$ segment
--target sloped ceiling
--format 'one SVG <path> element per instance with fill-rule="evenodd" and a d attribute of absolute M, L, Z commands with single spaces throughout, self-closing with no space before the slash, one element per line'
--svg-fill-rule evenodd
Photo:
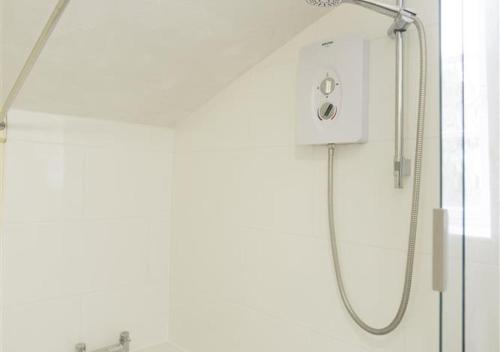
<path fill-rule="evenodd" d="M 302 0 L 72 0 L 15 105 L 16 108 L 161 125 L 171 125 L 194 111 L 245 71 L 289 40 L 297 33 L 326 13 L 327 10 L 306 6 Z M 2 94 L 9 89 L 53 7 L 57 0 L 2 0 Z"/>

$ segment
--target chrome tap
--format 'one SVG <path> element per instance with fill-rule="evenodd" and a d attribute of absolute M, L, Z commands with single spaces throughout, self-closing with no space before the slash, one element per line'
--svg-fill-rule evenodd
<path fill-rule="evenodd" d="M 92 352 L 130 352 L 130 343 L 131 341 L 129 331 L 125 331 L 120 334 L 119 339 L 119 344 L 112 345 L 95 350 Z M 78 343 L 75 347 L 75 352 L 87 352 L 87 347 L 85 343 Z"/>

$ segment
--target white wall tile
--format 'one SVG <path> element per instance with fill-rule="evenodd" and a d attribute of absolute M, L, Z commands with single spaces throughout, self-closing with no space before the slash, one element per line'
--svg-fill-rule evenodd
<path fill-rule="evenodd" d="M 167 216 L 170 210 L 170 200 L 171 158 L 170 151 L 154 151 L 141 149 L 141 147 L 129 149 L 117 148 L 104 148 L 99 147 L 88 149 L 86 153 L 85 168 L 84 213 L 86 217 L 100 218 L 107 217 L 140 217 L 156 215 Z"/>
<path fill-rule="evenodd" d="M 165 219 L 159 218 L 161 219 L 152 219 L 150 223 L 149 232 L 149 251 L 147 255 L 147 258 L 149 262 L 149 274 L 152 281 L 164 283 L 168 283 L 170 278 L 164 273 L 169 273 L 170 269 L 170 256 L 167 254 L 170 253 L 170 235 L 171 231 L 170 226 L 170 221 Z"/>
<path fill-rule="evenodd" d="M 134 349 L 161 344 L 167 342 L 168 324 L 169 244 L 170 225 L 173 133 L 170 129 L 20 111 L 10 114 L 11 131 L 5 153 L 5 195 L 2 234 L 2 332 L 3 351 L 72 351 L 76 342 L 88 342 L 91 350 L 116 342 L 120 330 L 130 330 Z"/>
<path fill-rule="evenodd" d="M 410 0 L 406 0 L 406 6 L 413 11 L 419 15 L 422 20 L 425 24 L 430 25 L 435 24 L 439 22 L 439 8 L 440 4 L 439 1 L 432 1 Z"/>
<path fill-rule="evenodd" d="M 87 150 L 85 164 L 84 214 L 88 217 L 102 218 L 132 216 L 139 216 L 144 215 L 143 210 L 140 206 L 139 196 L 141 185 L 137 175 L 140 171 L 135 166 L 137 154 L 128 156 L 128 153 L 120 153 L 118 149 L 113 150 L 98 148 Z"/>
<path fill-rule="evenodd" d="M 435 352 L 439 351 L 439 294 L 432 290 L 432 256 L 429 254 L 417 254 L 415 261 L 413 288 L 407 313 L 407 318 L 404 322 L 402 328 L 413 332 L 406 335 L 406 348 L 408 352 L 426 351 Z"/>
<path fill-rule="evenodd" d="M 10 141 L 23 141 L 47 143 L 62 143 L 64 140 L 64 121 L 61 117 L 56 115 L 15 110 L 11 110 L 9 114 L 9 132 L 8 137 Z"/>
<path fill-rule="evenodd" d="M 335 351 L 360 352 L 365 352 L 370 351 L 359 344 L 350 344 L 345 342 L 341 340 L 335 339 L 327 335 L 319 334 L 311 331 L 310 337 L 311 345 L 310 350 L 320 352 Z"/>
<path fill-rule="evenodd" d="M 278 231 L 309 236 L 312 236 L 313 170 L 308 166 L 308 161 L 313 155 L 311 147 L 302 147 L 295 149 L 284 147 L 273 147 L 271 148 L 258 148 L 242 155 L 245 159 L 240 171 L 240 176 L 242 191 L 242 204 L 244 211 L 243 224 L 251 228 L 274 229 Z"/>
<path fill-rule="evenodd" d="M 82 298 L 82 334 L 88 345 L 92 349 L 115 343 L 121 331 L 130 331 L 134 350 L 161 343 L 167 341 L 167 294 L 165 287 L 152 285 L 146 286 L 132 286 L 89 295 Z"/>
<path fill-rule="evenodd" d="M 306 328 L 295 324 L 291 321 L 284 321 L 278 318 L 266 315 L 256 311 L 248 310 L 243 312 L 243 326 L 241 334 L 240 350 L 245 352 L 258 351 L 286 351 L 297 352 L 310 350 L 310 331 Z"/>
<path fill-rule="evenodd" d="M 27 221 L 50 221 L 63 218 L 73 218 L 81 216 L 82 206 L 82 189 L 83 153 L 81 148 L 56 144 L 35 143 L 10 141 L 6 146 L 5 163 L 5 176 L 6 182 L 4 204 L 6 222 Z"/>
<path fill-rule="evenodd" d="M 3 328 L 3 338 L 2 345 L 4 351 L 21 352 L 27 351 L 58 352 L 72 351 L 75 345 L 81 337 L 80 332 L 80 318 L 81 306 L 79 298 L 68 298 L 65 299 L 41 302 L 31 305 L 14 307 L 5 309 L 3 316 L 4 321 Z"/>
<path fill-rule="evenodd" d="M 148 347 L 144 349 L 142 349 L 138 352 L 184 352 L 176 346 L 174 346 L 171 344 L 170 343 L 166 343 L 166 344 L 157 345 L 157 346 Z"/>
<path fill-rule="evenodd" d="M 447 288 L 445 292 L 443 292 L 443 303 L 442 307 L 443 321 L 447 322 L 443 326 L 443 349 L 453 351 L 462 349 L 462 315 L 463 311 L 462 306 L 463 301 L 462 288 L 462 270 L 463 264 L 462 259 L 452 258 L 451 255 L 448 264 L 448 273 Z"/>
<path fill-rule="evenodd" d="M 84 266 L 81 279 L 85 284 L 88 291 L 100 290 L 123 285 L 142 285 L 148 280 L 149 250 L 150 239 L 148 221 L 141 219 L 120 219 L 118 220 L 103 220 L 89 221 L 82 225 L 84 229 L 84 236 L 82 241 L 83 253 L 82 259 Z"/>
<path fill-rule="evenodd" d="M 82 277 L 82 264 L 85 259 L 82 255 L 81 243 L 82 235 L 81 223 L 46 222 L 48 223 L 23 223 L 4 225 L 4 250 L 2 283 L 3 291 L 3 301 L 6 306 L 16 306 L 41 300 L 59 298 L 80 293 L 84 289 Z"/>

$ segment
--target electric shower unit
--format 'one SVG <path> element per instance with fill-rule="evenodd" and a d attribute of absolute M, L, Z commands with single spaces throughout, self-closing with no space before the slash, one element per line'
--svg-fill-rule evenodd
<path fill-rule="evenodd" d="M 301 50 L 299 62 L 297 89 L 297 143 L 302 144 L 355 143 L 365 142 L 367 138 L 367 72 L 367 44 L 363 39 L 354 37 L 346 37 L 307 46 Z"/>
<path fill-rule="evenodd" d="M 394 188 L 403 188 L 403 178 L 411 174 L 411 160 L 404 155 L 404 57 L 404 34 L 409 26 L 414 25 L 418 33 L 420 48 L 420 70 L 415 153 L 413 163 L 413 186 L 409 224 L 409 236 L 404 285 L 399 306 L 392 320 L 382 327 L 375 327 L 368 324 L 360 317 L 350 301 L 343 279 L 335 230 L 334 211 L 334 191 L 333 186 L 335 149 L 337 144 L 354 143 L 362 143 L 368 141 L 368 106 L 367 102 L 368 72 L 367 68 L 368 54 L 367 43 L 362 39 L 355 37 L 339 38 L 305 47 L 300 51 L 297 84 L 297 126 L 296 136 L 298 144 L 328 144 L 328 213 L 331 251 L 338 287 L 342 301 L 347 311 L 356 324 L 367 332 L 376 335 L 385 335 L 395 330 L 401 322 L 409 304 L 412 282 L 416 240 L 422 166 L 424 119 L 426 91 L 426 44 L 425 31 L 421 21 L 415 13 L 406 9 L 402 0 L 398 0 L 398 6 L 389 5 L 371 0 L 305 0 L 309 4 L 317 6 L 336 6 L 346 3 L 358 5 L 377 12 L 393 19 L 387 35 L 395 39 L 396 67 L 395 141 L 393 165 Z"/>

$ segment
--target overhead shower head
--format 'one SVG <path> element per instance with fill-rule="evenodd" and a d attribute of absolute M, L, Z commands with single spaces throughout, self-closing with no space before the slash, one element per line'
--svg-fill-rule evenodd
<path fill-rule="evenodd" d="M 308 4 L 316 6 L 325 7 L 333 7 L 338 6 L 343 3 L 343 0 L 305 0 Z"/>
<path fill-rule="evenodd" d="M 305 0 L 305 2 L 311 5 L 322 7 L 336 7 L 344 3 L 349 3 L 358 5 L 375 11 L 388 16 L 395 18 L 400 14 L 403 9 L 398 7 L 382 3 L 375 0 Z M 414 14 L 409 12 L 407 13 Z"/>

